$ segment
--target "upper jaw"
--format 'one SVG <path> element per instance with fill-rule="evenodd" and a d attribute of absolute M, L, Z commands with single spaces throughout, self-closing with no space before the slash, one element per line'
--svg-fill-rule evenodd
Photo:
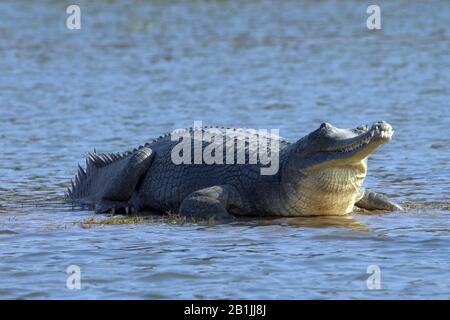
<path fill-rule="evenodd" d="M 328 152 L 346 154 L 353 154 L 363 150 L 371 146 L 374 148 L 370 148 L 369 153 L 374 150 L 378 146 L 391 140 L 393 135 L 394 131 L 390 125 L 384 121 L 380 121 L 372 125 L 371 129 L 365 129 L 365 132 L 355 137 L 348 139 L 344 139 L 338 142 L 334 145 L 329 148 L 325 149 L 324 151 Z"/>

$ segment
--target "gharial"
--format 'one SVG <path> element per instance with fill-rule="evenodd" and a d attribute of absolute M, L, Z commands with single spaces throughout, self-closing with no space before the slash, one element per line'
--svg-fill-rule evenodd
<path fill-rule="evenodd" d="M 259 162 L 242 164 L 202 164 L 174 163 L 171 158 L 171 153 L 178 141 L 172 141 L 171 135 L 163 136 L 134 150 L 123 153 L 88 153 L 85 170 L 79 166 L 79 171 L 66 194 L 67 200 L 83 205 L 90 205 L 98 212 L 154 211 L 163 213 L 171 211 L 184 216 L 227 218 L 237 216 L 296 216 L 345 215 L 352 212 L 355 206 L 370 210 L 402 210 L 402 207 L 380 194 L 366 190 L 362 186 L 367 170 L 367 156 L 392 138 L 393 130 L 388 123 L 381 121 L 373 124 L 370 128 L 366 125 L 350 129 L 340 129 L 323 122 L 319 128 L 295 142 L 291 143 L 272 134 L 266 134 L 270 152 L 279 152 L 279 170 L 274 175 L 262 175 L 260 170 L 264 165 Z M 221 130 L 223 137 L 223 153 L 230 146 L 225 138 L 230 138 L 237 153 L 243 147 L 247 157 L 255 154 L 249 143 L 238 144 L 239 139 L 246 139 L 253 134 L 256 139 L 262 133 L 241 129 Z M 279 150 L 270 150 L 272 139 L 279 139 Z M 195 140 L 195 129 L 189 129 L 189 133 Z M 204 150 L 208 143 L 203 141 L 199 144 Z"/>

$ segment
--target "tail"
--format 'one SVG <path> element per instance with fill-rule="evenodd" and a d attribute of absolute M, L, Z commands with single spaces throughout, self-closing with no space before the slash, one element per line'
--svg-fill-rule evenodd
<path fill-rule="evenodd" d="M 96 151 L 87 153 L 86 160 L 86 169 L 84 169 L 78 164 L 78 171 L 74 179 L 71 179 L 71 187 L 68 188 L 65 194 L 65 199 L 69 201 L 81 201 L 84 199 L 94 198 L 98 191 L 99 180 L 104 179 L 105 173 L 110 173 L 114 168 L 117 169 L 117 163 L 129 156 L 132 152 L 120 153 L 98 153 Z"/>
<path fill-rule="evenodd" d="M 75 181 L 71 180 L 71 188 L 68 188 L 65 197 L 68 201 L 75 202 L 86 205 L 92 205 L 100 210 L 107 210 L 111 208 L 120 207 L 127 203 L 141 178 L 146 172 L 150 166 L 154 156 L 153 151 L 147 147 L 141 147 L 130 152 L 122 153 L 106 153 L 100 154 L 95 152 L 87 154 L 86 163 L 86 170 L 79 166 L 78 172 L 75 177 Z"/>

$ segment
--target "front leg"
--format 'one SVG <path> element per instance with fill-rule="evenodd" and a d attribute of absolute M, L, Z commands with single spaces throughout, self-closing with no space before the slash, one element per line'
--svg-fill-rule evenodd
<path fill-rule="evenodd" d="M 403 210 L 401 206 L 390 200 L 384 195 L 373 192 L 364 189 L 361 190 L 362 196 L 360 200 L 354 204 L 359 207 L 370 210 L 386 210 L 390 211 Z"/>
<path fill-rule="evenodd" d="M 179 214 L 183 216 L 197 217 L 205 219 L 213 217 L 217 219 L 228 219 L 234 217 L 227 211 L 231 207 L 239 207 L 239 195 L 237 191 L 233 186 L 227 185 L 219 185 L 217 186 L 213 186 L 196 191 L 187 196 L 182 202 L 179 209 Z"/>

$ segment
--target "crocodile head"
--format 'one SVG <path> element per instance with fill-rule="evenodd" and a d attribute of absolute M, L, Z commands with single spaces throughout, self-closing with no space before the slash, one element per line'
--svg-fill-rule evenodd
<path fill-rule="evenodd" d="M 289 171 L 284 178 L 289 179 L 291 184 L 295 185 L 296 206 L 298 210 L 309 212 L 313 215 L 344 214 L 351 212 L 355 203 L 360 195 L 360 189 L 367 171 L 367 156 L 383 144 L 391 140 L 393 133 L 392 127 L 384 121 L 380 121 L 369 127 L 365 125 L 349 129 L 339 129 L 327 123 L 322 123 L 319 128 L 293 144 L 289 158 L 287 167 Z"/>
<path fill-rule="evenodd" d="M 383 144 L 391 140 L 393 133 L 393 128 L 387 123 L 383 121 L 374 124 L 369 128 L 366 124 L 352 129 L 339 129 L 327 123 L 322 123 L 318 129 L 312 132 L 304 138 L 297 151 L 304 156 L 303 169 L 309 171 L 332 167 L 351 166 L 357 165 L 376 149 Z"/>

